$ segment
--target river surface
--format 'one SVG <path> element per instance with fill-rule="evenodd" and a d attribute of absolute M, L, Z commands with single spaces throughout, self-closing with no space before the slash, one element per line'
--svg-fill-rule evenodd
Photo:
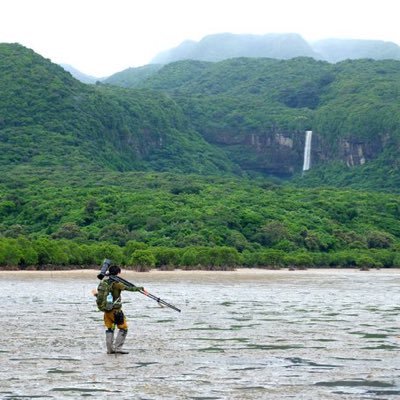
<path fill-rule="evenodd" d="M 97 286 L 96 271 L 54 272 L 0 272 L 0 399 L 42 398 L 46 399 L 83 398 L 106 399 L 332 399 L 400 399 L 400 270 L 382 270 L 360 271 L 356 270 L 254 271 L 239 270 L 232 272 L 155 272 L 145 273 L 123 272 L 123 277 L 181 309 L 181 313 L 165 307 L 139 293 L 123 293 L 124 307 L 130 328 L 125 345 L 128 355 L 106 355 L 105 338 L 101 312 L 97 311 L 91 290 Z"/>

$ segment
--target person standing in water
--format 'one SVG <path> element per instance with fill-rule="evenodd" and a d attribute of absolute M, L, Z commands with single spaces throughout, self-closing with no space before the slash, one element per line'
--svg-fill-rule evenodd
<path fill-rule="evenodd" d="M 108 354 L 126 354 L 130 353 L 122 349 L 128 332 L 128 327 L 127 320 L 122 310 L 121 292 L 124 290 L 135 292 L 144 290 L 144 287 L 128 287 L 122 283 L 113 281 L 108 278 L 108 282 L 110 286 L 110 292 L 112 295 L 112 309 L 104 311 L 104 322 L 106 329 L 106 346 Z M 112 264 L 109 269 L 109 275 L 116 276 L 121 273 L 121 267 Z M 114 335 L 115 327 L 119 329 L 114 343 Z"/>

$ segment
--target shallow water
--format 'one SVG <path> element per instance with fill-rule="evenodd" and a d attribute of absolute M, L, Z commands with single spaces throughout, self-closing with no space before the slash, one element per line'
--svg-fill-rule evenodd
<path fill-rule="evenodd" d="M 156 302 L 138 293 L 124 293 L 124 309 L 131 326 L 125 345 L 130 355 L 105 355 L 104 330 L 101 313 L 97 311 L 90 291 L 97 285 L 96 271 L 69 273 L 0 273 L 1 328 L 0 333 L 0 399 L 40 398 L 56 399 L 89 397 L 99 399 L 362 399 L 400 399 L 400 293 L 400 271 L 384 270 L 363 272 L 354 270 L 261 271 L 241 272 L 124 273 L 123 277 L 182 309 L 181 313 L 158 306 Z"/>

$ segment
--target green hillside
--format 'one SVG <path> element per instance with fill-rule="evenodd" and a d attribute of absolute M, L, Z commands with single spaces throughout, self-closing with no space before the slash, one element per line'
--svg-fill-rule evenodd
<path fill-rule="evenodd" d="M 115 87 L 91 86 L 82 84 L 61 68 L 22 46 L 0 44 L 0 134 L 0 166 L 23 163 L 38 166 L 61 165 L 71 168 L 81 167 L 86 165 L 104 167 L 116 170 L 170 170 L 183 172 L 214 173 L 231 170 L 233 166 L 222 153 L 205 142 L 201 136 L 188 127 L 188 121 L 178 106 L 165 95 L 144 90 L 130 91 Z"/>
<path fill-rule="evenodd" d="M 377 61 L 371 60 L 344 61 L 335 65 L 307 58 L 285 60 L 236 58 L 215 63 L 195 61 L 182 61 L 169 64 L 136 85 L 167 93 L 179 104 L 195 129 L 210 143 L 226 151 L 229 157 L 244 170 L 279 176 L 279 171 L 288 176 L 301 173 L 304 130 L 313 130 L 317 139 L 313 148 L 311 180 L 298 180 L 306 184 L 319 185 L 352 186 L 367 189 L 381 189 L 399 191 L 399 170 L 397 153 L 400 135 L 399 127 L 400 113 L 397 106 L 400 100 L 400 62 L 392 60 Z M 266 146 L 277 135 L 282 135 L 298 143 L 291 150 L 283 149 L 280 154 L 280 160 L 273 160 L 274 154 L 280 151 L 277 146 Z M 357 163 L 350 165 L 362 149 L 365 164 Z M 381 175 L 388 176 L 388 180 L 382 181 Z M 291 168 L 284 170 L 285 165 Z"/>
<path fill-rule="evenodd" d="M 189 115 L 191 122 L 204 131 L 213 130 L 203 124 L 216 125 L 217 120 L 208 118 L 214 113 L 225 111 L 221 116 L 229 118 L 230 112 L 243 115 L 242 121 L 236 121 L 236 128 L 243 131 L 269 128 L 273 125 L 278 125 L 282 129 L 313 129 L 325 137 L 343 136 L 347 134 L 371 137 L 383 130 L 396 133 L 396 125 L 399 115 L 395 107 L 399 99 L 400 73 L 400 62 L 391 60 L 379 61 L 368 60 L 346 61 L 334 65 L 306 58 L 300 58 L 284 61 L 269 59 L 253 59 L 239 58 L 215 63 L 207 63 L 195 61 L 183 61 L 169 64 L 137 85 L 169 93 L 184 107 L 187 101 L 194 107 L 205 103 L 204 118 L 199 120 L 195 114 Z M 224 117 L 222 125 L 229 125 Z"/>
<path fill-rule="evenodd" d="M 107 78 L 102 81 L 103 83 L 125 87 L 135 87 L 140 86 L 141 82 L 142 82 L 154 74 L 160 69 L 162 68 L 162 65 L 156 64 L 151 64 L 140 67 L 134 68 L 129 68 L 125 70 L 118 72 Z"/>

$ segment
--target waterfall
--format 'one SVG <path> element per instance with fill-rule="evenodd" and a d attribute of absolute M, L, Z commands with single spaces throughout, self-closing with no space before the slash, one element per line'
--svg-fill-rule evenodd
<path fill-rule="evenodd" d="M 304 156 L 303 171 L 306 171 L 310 169 L 311 148 L 312 135 L 312 131 L 306 131 L 305 143 L 304 152 Z"/>

